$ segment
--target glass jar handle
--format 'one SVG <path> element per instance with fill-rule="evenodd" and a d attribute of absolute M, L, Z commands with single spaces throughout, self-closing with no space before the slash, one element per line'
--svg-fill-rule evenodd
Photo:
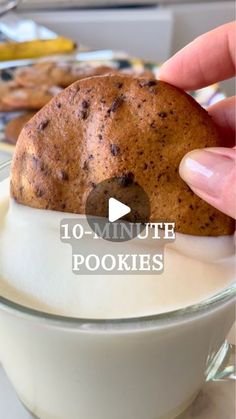
<path fill-rule="evenodd" d="M 20 0 L 7 0 L 9 1 L 4 1 L 2 5 L 2 3 L 0 0 L 0 16 L 2 16 L 4 15 L 15 8 L 18 5 L 19 1 Z"/>
<path fill-rule="evenodd" d="M 211 361 L 209 367 L 208 365 L 206 381 L 236 380 L 236 357 L 235 359 L 236 351 L 236 346 L 230 343 L 226 340 Z"/>

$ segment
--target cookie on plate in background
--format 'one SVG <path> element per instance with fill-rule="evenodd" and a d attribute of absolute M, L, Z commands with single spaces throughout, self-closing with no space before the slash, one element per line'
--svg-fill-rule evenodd
<path fill-rule="evenodd" d="M 5 137 L 8 142 L 14 145 L 16 144 L 18 138 L 20 133 L 24 126 L 35 114 L 35 112 L 28 112 L 26 113 L 21 115 L 17 117 L 12 119 L 6 124 L 5 129 Z"/>
<path fill-rule="evenodd" d="M 123 69 L 119 71 L 120 73 L 133 76 L 133 77 L 137 77 L 150 79 L 154 79 L 155 77 L 155 75 L 151 70 L 147 69 L 140 68 L 140 69 L 133 68 L 131 67 L 132 68 Z"/>
<path fill-rule="evenodd" d="M 3 101 L 4 96 L 10 94 L 16 87 L 17 86 L 15 82 L 13 81 L 0 81 L 0 112 L 7 112 L 11 111 L 11 107 Z"/>
<path fill-rule="evenodd" d="M 99 66 L 95 67 L 87 64 L 76 63 L 60 62 L 41 62 L 29 67 L 19 68 L 15 73 L 15 79 L 18 84 L 25 87 L 30 87 L 46 85 L 49 86 L 59 86 L 64 88 L 68 86 L 77 80 L 92 76 L 106 74 L 110 72 L 115 72 L 113 68 L 106 66 Z"/>
<path fill-rule="evenodd" d="M 62 91 L 62 89 L 55 86 L 51 87 L 43 86 L 38 87 L 16 87 L 5 93 L 2 98 L 2 103 L 11 111 L 23 110 L 27 109 L 32 110 L 39 110 L 49 102 L 54 96 Z"/>

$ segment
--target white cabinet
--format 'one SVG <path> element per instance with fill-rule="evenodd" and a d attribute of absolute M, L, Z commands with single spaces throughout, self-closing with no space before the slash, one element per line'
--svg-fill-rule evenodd
<path fill-rule="evenodd" d="M 235 13 L 235 1 L 185 1 L 180 4 L 172 0 L 162 0 L 161 5 L 147 7 L 108 9 L 86 9 L 34 11 L 27 11 L 23 10 L 19 13 L 51 28 L 59 33 L 80 41 L 84 44 L 96 48 L 111 48 L 125 51 L 132 55 L 151 60 L 162 61 L 199 35 L 211 29 L 234 19 Z M 233 82 L 225 84 L 229 94 L 233 89 Z"/>
<path fill-rule="evenodd" d="M 94 48 L 104 49 L 108 48 L 126 51 L 130 54 L 148 60 L 163 60 L 167 58 L 171 52 L 172 30 L 173 23 L 171 10 L 159 9 L 155 8 L 121 9 L 81 10 L 65 11 L 32 12 L 22 13 L 24 16 L 31 17 L 38 22 L 47 26 L 59 33 L 71 37 L 76 41 L 80 41 L 84 44 Z"/>

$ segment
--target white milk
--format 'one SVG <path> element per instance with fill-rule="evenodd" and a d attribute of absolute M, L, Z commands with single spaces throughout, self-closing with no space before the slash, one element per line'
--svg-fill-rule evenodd
<path fill-rule="evenodd" d="M 72 271 L 72 251 L 71 246 L 60 241 L 60 221 L 64 218 L 76 216 L 53 211 L 39 210 L 20 205 L 11 200 L 9 210 L 6 212 L 6 205 L 0 205 L 0 279 L 0 294 L 19 303 L 45 311 L 62 315 L 83 318 L 101 318 L 105 319 L 135 317 L 171 311 L 197 303 L 217 293 L 230 284 L 234 278 L 233 257 L 233 236 L 214 238 L 189 236 L 177 233 L 176 242 L 166 246 L 165 253 L 164 270 L 163 274 L 135 275 L 75 275 Z M 156 244 L 152 239 L 142 240 L 135 239 L 121 244 L 124 253 L 142 252 L 147 254 Z M 103 247 L 104 254 L 114 252 L 118 244 L 103 240 L 94 240 L 86 235 L 81 241 L 81 245 L 90 247 L 93 254 Z M 86 218 L 80 220 L 86 225 Z"/>
<path fill-rule="evenodd" d="M 196 395 L 204 382 L 217 351 L 225 351 L 224 340 L 234 320 L 234 301 L 226 300 L 191 314 L 173 314 L 152 321 L 142 320 L 119 322 L 101 322 L 61 320 L 25 312 L 21 309 L 11 308 L 0 300 L 0 359 L 21 400 L 37 417 L 47 419 L 171 419 L 184 410 Z M 0 191 L 0 294 L 21 304 L 52 313 L 83 318 L 126 318 L 168 312 L 200 302 L 226 288 L 233 280 L 234 272 L 232 264 L 233 237 L 217 238 L 196 238 L 178 235 L 177 240 L 166 249 L 164 273 L 160 275 L 134 276 L 78 276 L 73 274 L 71 268 L 71 247 L 60 242 L 59 231 L 60 218 L 69 215 L 23 207 L 12 202 L 7 212 L 9 200 L 6 181 Z M 112 250 L 113 243 L 103 241 L 104 249 Z M 127 253 L 135 244 L 131 241 L 124 244 Z M 91 247 L 91 239 L 83 244 Z M 147 242 L 147 246 L 154 246 Z"/>

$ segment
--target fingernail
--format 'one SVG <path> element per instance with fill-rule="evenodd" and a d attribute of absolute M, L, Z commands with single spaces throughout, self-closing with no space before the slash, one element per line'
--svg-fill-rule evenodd
<path fill-rule="evenodd" d="M 194 150 L 186 155 L 182 160 L 180 164 L 179 171 L 181 177 L 189 186 L 205 193 L 212 197 L 216 197 L 220 195 L 223 190 L 227 178 L 234 169 L 235 167 L 235 160 L 234 160 L 228 156 L 223 155 L 206 150 Z"/>

